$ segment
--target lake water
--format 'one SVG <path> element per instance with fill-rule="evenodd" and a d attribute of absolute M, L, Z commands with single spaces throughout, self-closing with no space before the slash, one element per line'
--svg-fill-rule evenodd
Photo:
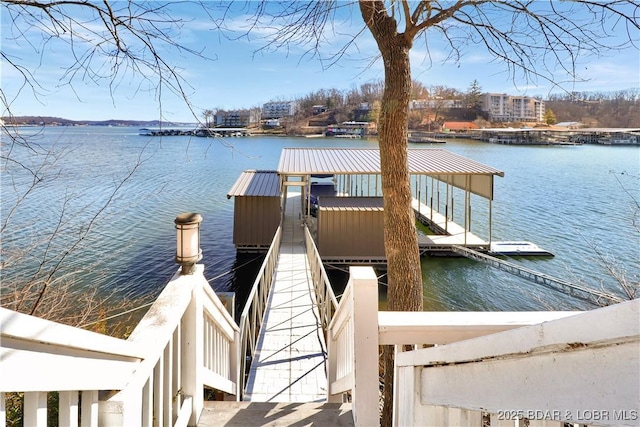
<path fill-rule="evenodd" d="M 163 138 L 140 136 L 136 128 L 78 127 L 74 128 L 20 129 L 21 135 L 32 136 L 38 144 L 33 151 L 14 146 L 12 156 L 22 159 L 22 165 L 2 163 L 2 224 L 9 218 L 7 229 L 3 232 L 3 288 L 29 277 L 43 258 L 55 264 L 74 241 L 78 248 L 62 261 L 61 273 L 68 274 L 78 288 L 93 288 L 126 296 L 156 295 L 176 270 L 174 216 L 189 210 L 203 215 L 201 245 L 207 277 L 215 290 L 243 293 L 250 287 L 262 257 L 254 255 L 237 256 L 232 241 L 233 201 L 225 196 L 243 169 L 276 169 L 282 147 L 304 146 L 333 147 L 343 146 L 378 147 L 375 140 L 314 139 L 275 137 L 226 138 L 222 140 L 179 136 Z M 557 255 L 549 259 L 521 258 L 509 259 L 538 271 L 591 287 L 615 290 L 617 285 L 597 253 L 611 259 L 631 282 L 640 280 L 640 232 L 632 225 L 640 195 L 640 147 L 582 146 L 504 146 L 464 140 L 448 140 L 446 144 L 436 145 L 506 172 L 504 178 L 496 177 L 493 210 L 493 240 L 528 240 Z M 587 304 L 479 263 L 462 258 L 423 258 L 425 310 L 524 310 L 588 308 Z M 15 210 L 11 209 L 33 180 L 24 166 L 40 171 L 44 178 Z M 23 251 L 20 265 L 9 262 L 17 250 Z M 12 147 L 3 135 L 3 156 Z M 57 158 L 38 154 L 53 150 Z M 49 239 L 56 229 L 60 239 Z M 46 243 L 52 244 L 45 257 Z M 336 273 L 336 281 L 345 277 Z"/>

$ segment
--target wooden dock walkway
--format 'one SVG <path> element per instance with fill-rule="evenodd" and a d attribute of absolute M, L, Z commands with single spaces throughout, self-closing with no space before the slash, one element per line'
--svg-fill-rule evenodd
<path fill-rule="evenodd" d="M 256 354 L 250 368 L 244 401 L 257 402 L 326 402 L 327 392 L 326 359 L 327 353 L 304 244 L 304 229 L 300 218 L 301 206 L 300 193 L 291 193 L 287 199 L 276 275 L 270 291 L 265 315 L 258 339 Z"/>

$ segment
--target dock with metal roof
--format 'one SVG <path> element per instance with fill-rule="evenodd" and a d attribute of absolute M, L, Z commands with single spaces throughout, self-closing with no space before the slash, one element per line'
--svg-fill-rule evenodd
<path fill-rule="evenodd" d="M 491 216 L 495 176 L 505 176 L 502 171 L 441 148 L 408 148 L 410 183 L 414 197 L 414 208 L 417 219 L 430 227 L 434 234 L 419 237 L 422 252 L 448 252 L 454 244 L 481 250 L 489 250 L 491 239 Z M 379 247 L 366 238 L 362 238 L 364 232 L 359 224 L 366 215 L 368 226 L 381 226 L 369 205 L 359 207 L 358 200 L 371 204 L 371 198 L 382 197 L 382 188 L 379 150 L 370 148 L 284 148 L 277 170 L 284 187 L 289 180 L 294 180 L 296 185 L 301 185 L 306 193 L 314 194 L 314 176 L 329 175 L 334 177 L 335 196 L 350 197 L 351 201 L 337 209 L 324 209 L 321 195 L 319 204 L 320 218 L 310 220 L 318 223 L 319 250 L 323 259 L 336 264 L 343 260 L 369 262 L 373 260 L 384 261 L 384 254 L 357 253 L 353 250 L 341 254 L 353 245 L 353 241 L 364 240 L 362 251 Z M 488 204 L 488 236 L 482 237 L 471 232 L 471 218 L 479 219 L 471 215 L 471 195 L 481 198 Z M 454 203 L 465 219 L 463 224 L 456 223 L 453 218 Z M 344 226 L 332 237 L 326 228 Z M 328 244 L 332 239 L 342 240 L 340 244 Z M 344 235 L 357 232 L 361 234 L 349 238 Z M 322 219 L 322 213 L 336 218 Z M 330 245 L 334 252 L 328 253 L 326 247 Z"/>
<path fill-rule="evenodd" d="M 382 187 L 379 150 L 371 148 L 283 148 L 277 169 L 273 171 L 244 171 L 227 195 L 234 198 L 236 205 L 234 211 L 234 243 L 239 251 L 258 251 L 266 249 L 279 222 L 282 202 L 290 186 L 299 189 L 302 201 L 308 205 L 300 210 L 314 234 L 323 261 L 334 263 L 344 262 L 385 263 L 382 241 L 372 243 L 372 234 L 382 239 L 381 227 L 383 211 L 381 207 Z M 505 176 L 502 171 L 440 148 L 408 148 L 410 180 L 417 218 L 430 226 L 435 235 L 419 237 L 422 251 L 445 251 L 453 245 L 469 246 L 479 250 L 489 250 L 491 239 L 491 209 L 495 176 Z M 488 221 L 489 236 L 479 236 L 471 232 L 471 218 L 479 222 L 483 217 L 471 215 L 471 195 L 487 203 Z M 459 224 L 454 221 L 453 211 L 454 203 L 457 210 L 464 213 L 465 223 Z M 370 203 L 378 197 L 380 208 L 373 209 Z M 337 198 L 344 198 L 345 202 L 335 206 Z M 366 253 L 375 247 L 376 253 Z M 331 182 L 322 181 L 331 176 Z M 319 201 L 318 207 L 310 205 Z"/>

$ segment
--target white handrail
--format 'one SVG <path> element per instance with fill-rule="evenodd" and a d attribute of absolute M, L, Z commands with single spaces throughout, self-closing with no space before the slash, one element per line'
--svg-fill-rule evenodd
<path fill-rule="evenodd" d="M 377 295 L 378 281 L 372 267 L 350 267 L 350 278 L 336 311 L 328 328 L 328 402 L 342 402 L 344 393 L 350 390 L 355 426 L 374 426 L 379 424 L 378 407 L 378 326 L 377 322 L 378 300 Z"/>
<path fill-rule="evenodd" d="M 204 385 L 232 394 L 237 392 L 238 366 L 236 362 L 239 329 L 204 277 L 202 265 L 197 265 L 194 274 L 184 275 L 176 273 L 127 340 L 112 338 L 1 309 L 0 384 L 0 425 L 6 420 L 5 392 L 25 392 L 23 411 L 25 425 L 47 426 L 47 392 L 59 392 L 59 425 L 78 426 L 78 421 L 87 426 L 110 425 L 133 425 L 137 426 L 170 425 L 178 426 L 195 425 L 202 411 Z M 100 391 L 109 391 L 112 395 L 99 400 Z M 83 390 L 81 400 L 78 390 Z"/>
<path fill-rule="evenodd" d="M 323 331 L 326 331 L 338 306 L 338 303 L 328 277 L 321 258 L 309 229 L 305 225 L 305 240 L 307 256 L 314 286 L 319 313 L 320 313 Z"/>
<path fill-rule="evenodd" d="M 396 401 L 401 402 L 411 401 L 399 411 L 396 425 L 405 425 L 432 414 L 431 406 L 443 406 L 469 411 L 484 411 L 490 414 L 491 422 L 517 418 L 560 423 L 565 422 L 602 425 L 636 425 L 640 417 L 640 389 L 637 382 L 640 375 L 640 299 L 623 303 L 521 328 L 435 347 L 396 354 L 396 374 L 400 380 Z M 485 394 L 480 390 L 492 390 Z"/>
<path fill-rule="evenodd" d="M 110 405 L 105 405 L 104 420 L 109 424 L 115 415 L 114 424 L 123 425 L 187 425 L 195 425 L 203 408 L 203 388 L 206 386 L 232 394 L 236 393 L 237 369 L 235 362 L 237 351 L 234 343 L 239 335 L 239 329 L 209 285 L 203 274 L 203 266 L 197 265 L 195 274 L 183 275 L 177 273 L 133 332 L 129 339 L 150 349 L 149 356 L 141 363 L 124 390 L 109 400 Z M 120 405 L 123 409 L 120 416 Z"/>
<path fill-rule="evenodd" d="M 273 240 L 251 289 L 240 318 L 238 354 L 237 359 L 239 366 L 239 371 L 238 386 L 236 395 L 238 400 L 242 400 L 245 386 L 247 372 L 250 362 L 253 358 L 256 350 L 257 341 L 269 293 L 277 265 L 278 254 L 281 238 L 282 228 L 278 227 Z"/>

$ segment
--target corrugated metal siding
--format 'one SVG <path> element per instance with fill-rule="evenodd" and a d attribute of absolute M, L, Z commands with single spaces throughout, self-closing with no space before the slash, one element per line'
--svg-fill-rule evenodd
<path fill-rule="evenodd" d="M 280 197 L 236 197 L 234 200 L 234 220 L 233 241 L 235 246 L 269 246 L 280 223 Z"/>
<path fill-rule="evenodd" d="M 227 198 L 245 196 L 253 196 L 276 197 L 280 196 L 280 181 L 279 176 L 276 171 L 266 171 L 246 170 L 241 174 L 227 194 Z"/>
<path fill-rule="evenodd" d="M 367 210 L 377 209 L 382 211 L 383 207 L 383 199 L 380 197 L 329 197 L 325 196 L 321 198 L 321 208 L 330 210 L 335 209 Z"/>
<path fill-rule="evenodd" d="M 319 253 L 322 257 L 337 258 L 362 257 L 367 258 L 384 258 L 384 216 L 381 198 L 356 198 L 336 197 L 336 198 L 322 198 L 318 219 L 318 236 L 317 241 Z"/>
<path fill-rule="evenodd" d="M 334 174 L 375 174 L 380 173 L 379 149 L 355 148 L 283 148 L 277 170 L 281 174 L 294 174 L 303 175 L 315 173 Z M 410 172 L 416 174 L 483 174 L 504 176 L 503 172 L 483 164 L 443 149 L 410 148 L 408 151 Z"/>

